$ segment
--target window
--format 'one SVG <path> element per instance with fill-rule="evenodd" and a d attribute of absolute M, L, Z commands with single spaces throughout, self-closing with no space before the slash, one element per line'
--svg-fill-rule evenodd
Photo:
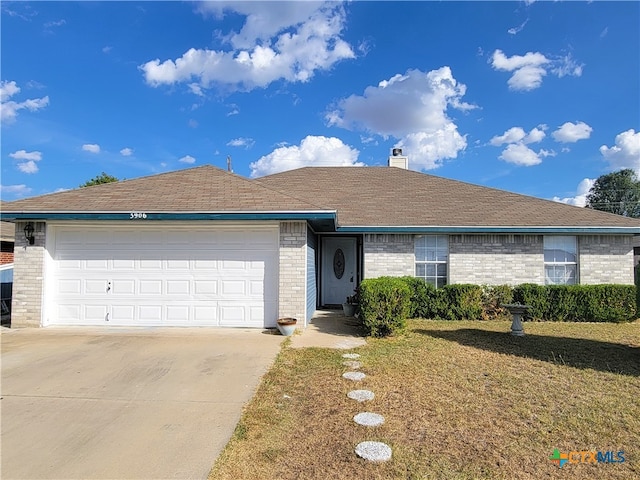
<path fill-rule="evenodd" d="M 447 235 L 426 235 L 415 237 L 415 276 L 425 279 L 429 283 L 437 287 L 441 287 L 447 284 L 448 241 Z"/>
<path fill-rule="evenodd" d="M 576 237 L 572 236 L 544 236 L 544 254 L 545 284 L 577 284 L 577 244 Z"/>

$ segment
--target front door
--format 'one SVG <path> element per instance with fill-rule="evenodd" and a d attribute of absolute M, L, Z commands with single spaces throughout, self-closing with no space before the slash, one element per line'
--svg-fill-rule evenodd
<path fill-rule="evenodd" d="M 333 305 L 345 303 L 347 296 L 353 295 L 357 284 L 357 245 L 356 238 L 350 237 L 323 237 L 322 242 L 321 303 L 324 305 Z"/>

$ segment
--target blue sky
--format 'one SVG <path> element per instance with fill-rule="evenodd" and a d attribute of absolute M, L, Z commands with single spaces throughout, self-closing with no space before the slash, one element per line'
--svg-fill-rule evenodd
<path fill-rule="evenodd" d="M 228 155 L 237 174 L 254 177 L 307 165 L 385 165 L 392 147 L 402 147 L 412 169 L 444 177 L 580 205 L 594 178 L 621 168 L 640 169 L 640 2 L 283 2 L 1 2 L 2 200 L 10 200 L 73 188 L 104 171 L 119 178 L 131 178 L 207 164 L 226 168 Z"/>

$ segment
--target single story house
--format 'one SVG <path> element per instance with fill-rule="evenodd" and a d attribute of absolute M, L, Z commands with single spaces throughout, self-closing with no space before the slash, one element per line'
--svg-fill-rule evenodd
<path fill-rule="evenodd" d="M 193 326 L 274 327 L 278 317 L 296 317 L 304 327 L 318 307 L 340 305 L 365 277 L 416 275 L 438 286 L 450 283 L 504 284 L 535 283 L 634 284 L 633 237 L 640 233 L 640 220 L 619 216 L 406 170 L 406 156 L 389 160 L 402 167 L 308 167 L 250 180 L 211 165 L 3 203 L 2 219 L 16 223 L 12 325 L 16 327 L 60 325 Z"/>

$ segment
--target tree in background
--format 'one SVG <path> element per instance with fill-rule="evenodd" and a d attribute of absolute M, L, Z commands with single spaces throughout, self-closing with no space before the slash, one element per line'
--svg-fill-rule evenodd
<path fill-rule="evenodd" d="M 115 182 L 119 182 L 119 179 L 104 172 L 101 173 L 101 174 L 87 181 L 78 187 L 82 188 L 102 184 Z"/>
<path fill-rule="evenodd" d="M 598 177 L 587 195 L 587 202 L 586 206 L 593 209 L 635 218 L 640 218 L 640 181 L 633 169 L 624 169 L 619 171 L 604 175 Z"/>

